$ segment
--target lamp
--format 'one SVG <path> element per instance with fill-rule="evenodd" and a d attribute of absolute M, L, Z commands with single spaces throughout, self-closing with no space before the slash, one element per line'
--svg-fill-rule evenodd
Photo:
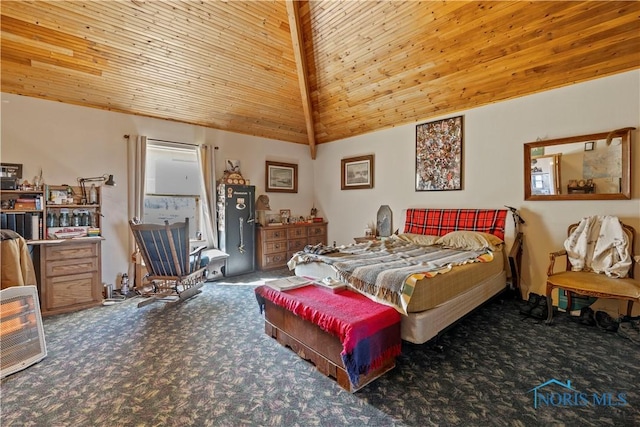
<path fill-rule="evenodd" d="M 255 209 L 258 214 L 258 221 L 262 226 L 266 226 L 266 220 L 265 211 L 270 211 L 271 209 L 269 203 L 269 199 L 267 195 L 260 195 L 256 201 L 256 207 Z"/>
<path fill-rule="evenodd" d="M 115 186 L 116 184 L 113 177 L 113 174 L 104 174 L 104 175 L 97 177 L 81 178 L 77 178 L 81 188 L 82 194 L 82 204 L 87 204 L 87 195 L 85 183 L 88 182 L 104 182 L 108 186 Z"/>

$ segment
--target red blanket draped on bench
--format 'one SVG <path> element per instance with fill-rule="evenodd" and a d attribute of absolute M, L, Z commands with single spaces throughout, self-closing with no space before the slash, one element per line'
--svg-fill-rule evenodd
<path fill-rule="evenodd" d="M 401 317 L 395 309 L 373 302 L 365 296 L 351 291 L 332 293 L 314 286 L 307 286 L 283 292 L 278 291 L 267 286 L 259 286 L 255 291 L 259 302 L 264 298 L 302 318 L 318 326 L 325 331 L 340 338 L 343 348 L 341 355 L 345 368 L 352 383 L 357 386 L 359 376 L 379 367 L 384 361 L 401 353 L 400 323 Z"/>

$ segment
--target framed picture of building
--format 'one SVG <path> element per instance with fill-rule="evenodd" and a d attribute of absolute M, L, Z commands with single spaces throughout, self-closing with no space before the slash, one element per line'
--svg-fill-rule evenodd
<path fill-rule="evenodd" d="M 298 185 L 298 177 L 297 164 L 293 164 L 277 162 L 266 161 L 266 171 L 265 184 L 267 192 L 284 192 L 297 193 Z"/>
<path fill-rule="evenodd" d="M 349 158 L 345 158 L 341 160 L 341 190 L 354 189 L 366 189 L 373 188 L 374 184 L 374 155 L 366 155 L 362 156 Z"/>

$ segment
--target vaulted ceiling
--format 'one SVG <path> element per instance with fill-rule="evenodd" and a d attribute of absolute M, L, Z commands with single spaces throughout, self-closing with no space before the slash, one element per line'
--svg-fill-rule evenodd
<path fill-rule="evenodd" d="M 477 1 L 427 2 L 405 1 L 191 1 L 147 0 L 113 1 L 1 1 L 1 91 L 101 109 L 178 121 L 311 146 L 312 157 L 320 144 L 549 89 L 640 68 L 640 2 L 520 1 Z"/>

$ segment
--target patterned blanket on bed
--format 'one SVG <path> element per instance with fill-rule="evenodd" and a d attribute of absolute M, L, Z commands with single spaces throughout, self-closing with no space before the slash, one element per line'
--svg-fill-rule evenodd
<path fill-rule="evenodd" d="M 487 249 L 473 251 L 444 248 L 438 245 L 422 246 L 400 240 L 391 239 L 382 241 L 374 241 L 341 248 L 339 252 L 325 255 L 299 252 L 289 261 L 289 266 L 292 270 L 298 264 L 320 262 L 331 265 L 342 279 L 353 287 L 376 301 L 393 307 L 405 316 L 417 280 L 448 272 L 455 266 L 473 262 L 488 262 L 493 260 L 493 254 Z"/>

